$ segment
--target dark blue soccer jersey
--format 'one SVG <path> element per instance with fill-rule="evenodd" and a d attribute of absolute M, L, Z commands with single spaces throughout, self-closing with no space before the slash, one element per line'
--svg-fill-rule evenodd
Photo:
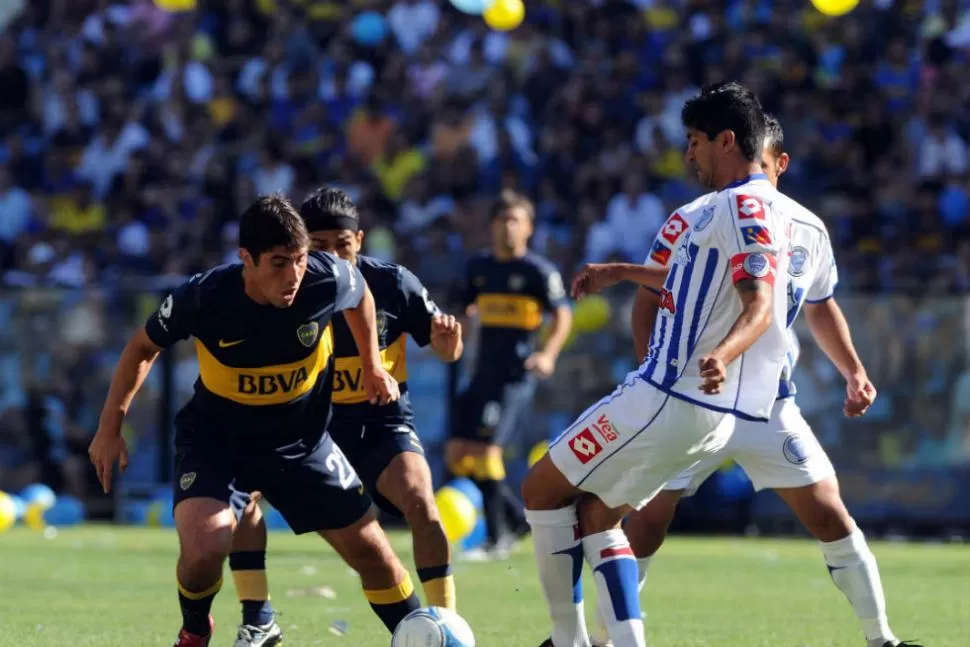
<path fill-rule="evenodd" d="M 568 303 L 561 276 L 551 262 L 530 251 L 523 257 L 501 262 L 493 254 L 483 252 L 471 258 L 467 263 L 462 291 L 462 303 L 464 307 L 474 304 L 477 308 L 481 331 L 474 376 L 513 381 L 525 376 L 524 360 L 535 350 L 538 333 L 544 314 Z"/>
<path fill-rule="evenodd" d="M 172 292 L 146 323 L 146 332 L 153 342 L 163 348 L 193 336 L 200 372 L 192 399 L 175 417 L 179 433 L 190 432 L 194 437 L 269 447 L 284 447 L 302 439 L 312 443 L 323 434 L 330 410 L 334 348 L 330 321 L 337 311 L 358 306 L 366 285 L 358 269 L 333 255 L 313 251 L 309 256 L 306 274 L 292 306 L 285 308 L 257 304 L 245 294 L 241 264 L 223 265 L 193 277 Z"/>
<path fill-rule="evenodd" d="M 410 419 L 413 415 L 407 392 L 407 369 L 406 346 L 408 334 L 421 348 L 429 344 L 432 318 L 440 312 L 417 277 L 404 267 L 365 256 L 358 256 L 358 266 L 374 297 L 377 313 L 378 336 L 383 368 L 399 382 L 402 396 L 398 402 L 378 407 L 369 404 L 361 378 L 361 359 L 352 335 L 343 317 L 334 318 L 335 367 L 333 400 L 335 421 L 357 416 L 362 420 L 390 417 L 397 419 Z"/>

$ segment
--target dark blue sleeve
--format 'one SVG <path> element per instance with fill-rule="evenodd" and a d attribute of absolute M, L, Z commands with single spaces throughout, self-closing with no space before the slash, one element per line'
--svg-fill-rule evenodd
<path fill-rule="evenodd" d="M 553 311 L 561 306 L 568 305 L 568 299 L 560 272 L 553 265 L 544 263 L 538 266 L 541 280 L 540 293 L 540 298 L 546 311 Z"/>
<path fill-rule="evenodd" d="M 158 309 L 147 319 L 145 329 L 148 336 L 153 343 L 162 348 L 166 348 L 195 334 L 199 308 L 199 275 L 195 275 L 165 297 Z"/>
<path fill-rule="evenodd" d="M 401 267 L 401 290 L 404 300 L 404 328 L 416 343 L 421 347 L 427 346 L 430 342 L 431 324 L 432 318 L 442 312 L 430 297 L 427 290 L 416 276 L 408 269 Z"/>

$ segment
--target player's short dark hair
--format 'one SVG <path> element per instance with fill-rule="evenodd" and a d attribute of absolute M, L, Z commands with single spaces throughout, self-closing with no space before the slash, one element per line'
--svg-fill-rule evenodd
<path fill-rule="evenodd" d="M 727 82 L 706 86 L 699 95 L 688 100 L 683 107 L 681 117 L 684 127 L 704 133 L 712 141 L 718 134 L 729 129 L 734 132 L 739 149 L 746 160 L 753 161 L 760 159 L 765 133 L 765 117 L 760 103 L 754 93 L 737 82 Z"/>
<path fill-rule="evenodd" d="M 257 264 L 262 254 L 276 247 L 282 246 L 289 250 L 296 250 L 309 247 L 310 239 L 305 225 L 298 211 L 289 199 L 279 193 L 268 196 L 260 196 L 242 213 L 239 223 L 239 246 L 248 251 Z"/>
<path fill-rule="evenodd" d="M 340 189 L 329 187 L 321 187 L 311 192 L 304 200 L 300 207 L 300 214 L 305 222 L 309 232 L 339 229 L 350 229 L 356 232 L 359 228 L 359 215 L 357 206 L 348 194 Z"/>
<path fill-rule="evenodd" d="M 532 202 L 525 196 L 517 192 L 510 189 L 504 189 L 492 205 L 490 211 L 490 221 L 498 218 L 501 214 L 510 209 L 521 208 L 525 210 L 530 221 L 535 221 L 535 210 Z"/>
<path fill-rule="evenodd" d="M 775 116 L 766 113 L 765 118 L 765 146 L 770 149 L 771 153 L 776 156 L 780 156 L 784 151 L 784 133 L 781 124 Z"/>

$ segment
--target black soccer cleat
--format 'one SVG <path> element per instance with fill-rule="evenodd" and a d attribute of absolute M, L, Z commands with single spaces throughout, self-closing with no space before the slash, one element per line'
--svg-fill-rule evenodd
<path fill-rule="evenodd" d="M 555 647 L 550 637 L 542 642 L 538 647 Z"/>
<path fill-rule="evenodd" d="M 910 641 L 902 641 L 894 643 L 887 641 L 882 647 L 925 647 L 918 643 Z"/>

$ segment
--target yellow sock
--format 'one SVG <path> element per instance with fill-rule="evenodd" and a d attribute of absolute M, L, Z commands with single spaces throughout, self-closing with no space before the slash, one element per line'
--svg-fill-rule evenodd
<path fill-rule="evenodd" d="M 442 607 L 456 611 L 456 596 L 454 580 L 450 564 L 441 566 L 418 568 L 418 576 L 422 583 L 428 605 Z"/>
<path fill-rule="evenodd" d="M 232 552 L 229 557 L 230 566 L 238 598 L 242 607 L 243 624 L 258 626 L 263 626 L 273 621 L 273 610 L 270 600 L 268 585 L 268 580 L 265 568 L 265 551 Z"/>
<path fill-rule="evenodd" d="M 404 579 L 396 585 L 383 590 L 364 589 L 364 594 L 374 611 L 385 625 L 389 631 L 393 632 L 399 622 L 410 612 L 420 608 L 420 602 L 414 591 L 413 584 L 409 576 L 405 575 Z"/>

